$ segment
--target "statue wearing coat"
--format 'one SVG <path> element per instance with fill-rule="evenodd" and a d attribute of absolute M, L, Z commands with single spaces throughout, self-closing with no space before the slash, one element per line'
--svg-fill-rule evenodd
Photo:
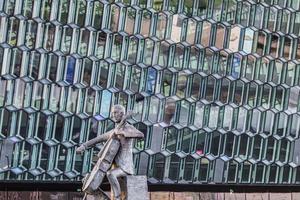
<path fill-rule="evenodd" d="M 120 200 L 121 196 L 121 192 L 120 185 L 117 178 L 135 174 L 134 173 L 133 158 L 133 150 L 134 140 L 137 138 L 142 138 L 144 137 L 143 133 L 138 130 L 133 126 L 126 122 L 125 109 L 122 105 L 115 105 L 112 109 L 112 117 L 116 124 L 116 128 L 112 130 L 86 142 L 82 144 L 77 148 L 76 152 L 80 153 L 89 148 L 100 142 L 107 141 L 101 150 L 98 155 L 99 159 L 94 167 L 92 171 L 84 180 L 83 191 L 87 193 L 92 194 L 98 190 L 100 186 L 105 175 L 107 176 L 113 192 L 115 200 Z M 112 164 L 114 164 L 114 168 L 113 169 Z"/>

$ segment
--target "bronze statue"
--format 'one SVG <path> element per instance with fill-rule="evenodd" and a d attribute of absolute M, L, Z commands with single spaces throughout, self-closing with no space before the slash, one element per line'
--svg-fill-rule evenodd
<path fill-rule="evenodd" d="M 133 158 L 133 146 L 135 138 L 142 138 L 144 137 L 143 133 L 138 130 L 133 126 L 127 123 L 127 118 L 131 115 L 125 115 L 125 108 L 121 105 L 114 105 L 112 109 L 112 117 L 116 124 L 116 127 L 112 130 L 86 142 L 80 145 L 76 150 L 76 152 L 80 153 L 100 142 L 107 141 L 101 150 L 98 155 L 99 158 L 91 173 L 87 174 L 83 181 L 83 191 L 88 195 L 95 195 L 103 192 L 99 188 L 105 175 L 107 176 L 113 192 L 115 200 L 121 200 L 121 193 L 120 184 L 117 178 L 135 174 L 134 173 Z"/>

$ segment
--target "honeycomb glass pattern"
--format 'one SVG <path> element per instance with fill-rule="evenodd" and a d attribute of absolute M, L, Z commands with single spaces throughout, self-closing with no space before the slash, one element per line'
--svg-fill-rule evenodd
<path fill-rule="evenodd" d="M 150 183 L 168 183 L 203 184 L 207 183 L 240 184 L 300 184 L 300 10 L 300 0 L 14 0 L 0 1 L 0 181 L 78 181 L 91 170 L 97 159 L 96 154 L 101 148 L 102 143 L 81 155 L 74 152 L 78 145 L 113 128 L 114 124 L 110 117 L 110 107 L 118 102 L 135 113 L 130 122 L 145 134 L 145 140 L 135 141 L 134 162 L 137 174 L 147 174 Z"/>

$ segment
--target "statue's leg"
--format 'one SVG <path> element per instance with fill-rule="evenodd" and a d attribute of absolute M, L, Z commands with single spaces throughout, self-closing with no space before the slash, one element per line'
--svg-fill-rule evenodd
<path fill-rule="evenodd" d="M 115 197 L 115 200 L 120 200 L 121 192 L 120 184 L 119 183 L 117 178 L 119 177 L 123 177 L 127 175 L 126 171 L 125 173 L 121 168 L 114 168 L 116 169 L 111 169 L 111 170 L 107 172 L 107 177 L 109 181 Z"/>

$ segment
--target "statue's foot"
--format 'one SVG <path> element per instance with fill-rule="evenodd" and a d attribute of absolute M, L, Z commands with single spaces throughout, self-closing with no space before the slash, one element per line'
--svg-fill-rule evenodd
<path fill-rule="evenodd" d="M 85 198 L 84 196 L 83 200 L 111 200 L 111 199 L 105 192 L 100 189 L 98 191 L 93 194 L 85 194 Z"/>
<path fill-rule="evenodd" d="M 89 194 L 83 199 L 86 200 L 110 200 L 110 198 L 104 195 L 95 194 L 93 195 Z"/>

